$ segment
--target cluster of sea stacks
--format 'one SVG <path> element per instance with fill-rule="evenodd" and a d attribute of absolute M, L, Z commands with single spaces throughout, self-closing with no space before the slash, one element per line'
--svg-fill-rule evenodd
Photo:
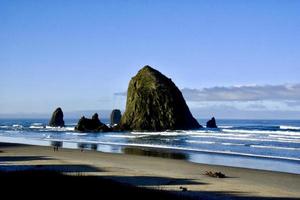
<path fill-rule="evenodd" d="M 78 131 L 87 132 L 85 131 L 94 132 L 121 131 L 154 131 L 177 130 L 181 130 L 198 129 L 202 127 L 192 115 L 185 101 L 181 92 L 171 80 L 158 71 L 149 66 L 145 66 L 130 81 L 127 92 L 126 110 L 122 116 L 120 110 L 113 110 L 111 114 L 111 122 L 109 127 L 101 122 L 97 113 L 94 114 L 91 119 L 82 116 L 75 129 Z M 63 113 L 61 108 L 57 108 L 53 114 L 49 124 L 51 126 L 64 126 Z M 207 128 L 218 128 L 214 117 L 207 122 Z"/>
<path fill-rule="evenodd" d="M 83 116 L 78 122 L 77 126 L 74 128 L 78 131 L 85 132 L 107 132 L 112 130 L 111 128 L 101 122 L 99 118 L 97 113 L 95 113 L 92 117 L 91 119 L 86 118 Z"/>

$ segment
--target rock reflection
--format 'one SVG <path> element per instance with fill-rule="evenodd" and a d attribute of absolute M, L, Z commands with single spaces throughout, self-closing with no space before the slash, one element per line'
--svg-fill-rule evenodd
<path fill-rule="evenodd" d="M 87 150 L 92 150 L 97 151 L 98 149 L 98 145 L 97 144 L 85 143 L 78 143 L 77 145 L 78 149 L 82 150 L 80 151 Z"/>
<path fill-rule="evenodd" d="M 123 153 L 128 154 L 139 155 L 157 157 L 168 158 L 175 159 L 188 160 L 189 158 L 188 154 L 183 153 L 179 152 L 173 152 L 164 150 L 154 149 L 137 148 L 133 147 L 123 147 L 122 150 Z"/>
<path fill-rule="evenodd" d="M 91 150 L 97 151 L 98 147 L 98 145 L 96 144 L 91 144 Z"/>

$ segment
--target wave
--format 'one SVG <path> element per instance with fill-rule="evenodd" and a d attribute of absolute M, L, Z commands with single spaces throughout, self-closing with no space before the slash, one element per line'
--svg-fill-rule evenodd
<path fill-rule="evenodd" d="M 12 134 L 21 133 L 21 131 L 17 130 L 5 130 L 4 133 Z"/>
<path fill-rule="evenodd" d="M 58 127 L 46 126 L 45 129 L 52 131 L 74 131 L 75 129 L 75 127 Z"/>
<path fill-rule="evenodd" d="M 40 125 L 32 125 L 28 127 L 31 129 L 41 129 L 46 128 L 44 126 Z"/>
<path fill-rule="evenodd" d="M 43 123 L 39 123 L 35 122 L 37 123 L 33 123 L 30 125 L 35 126 L 43 126 Z"/>
<path fill-rule="evenodd" d="M 235 143 L 221 143 L 222 145 L 231 146 L 245 146 L 245 144 Z"/>
<path fill-rule="evenodd" d="M 54 131 L 61 132 L 70 131 L 74 131 L 75 129 L 75 127 L 53 127 L 49 126 L 37 125 L 32 125 L 28 127 L 31 129 L 40 129 L 40 131 Z"/>
<path fill-rule="evenodd" d="M 269 134 L 269 137 L 276 138 L 283 138 L 286 139 L 284 138 L 291 139 L 300 139 L 300 136 L 296 136 L 284 135 L 271 134 L 270 136 Z"/>
<path fill-rule="evenodd" d="M 191 143 L 204 144 L 214 144 L 217 142 L 208 141 L 204 141 L 190 140 L 186 140 L 186 142 Z"/>
<path fill-rule="evenodd" d="M 300 143 L 300 140 L 290 139 L 283 138 L 273 139 L 257 138 L 245 138 L 231 137 L 227 137 L 211 136 L 206 136 L 194 135 L 196 136 L 192 136 L 190 137 L 202 138 L 206 138 L 208 137 L 217 139 L 228 140 L 232 140 L 249 141 L 261 141 L 272 142 L 276 142 L 293 143 L 298 143 L 296 144 Z"/>
<path fill-rule="evenodd" d="M 67 123 L 64 125 L 69 126 L 76 126 L 78 124 L 76 123 Z"/>
<path fill-rule="evenodd" d="M 230 126 L 222 125 L 224 126 L 221 125 L 219 126 L 218 127 L 218 128 L 225 129 L 235 128 L 233 127 L 235 126 Z"/>
<path fill-rule="evenodd" d="M 161 135 L 165 136 L 172 135 L 178 136 L 176 135 L 191 135 L 201 133 L 219 133 L 221 132 L 217 130 L 207 129 L 202 129 L 200 130 L 170 130 L 159 132 L 149 132 L 133 131 L 129 133 L 133 134 L 148 135 Z"/>
<path fill-rule="evenodd" d="M 62 129 L 69 131 L 74 131 L 75 129 L 75 127 L 65 127 Z"/>
<path fill-rule="evenodd" d="M 2 128 L 9 129 L 7 128 L 19 129 L 23 128 L 23 126 L 18 124 L 13 124 L 12 126 L 4 125 L 0 126 L 0 128 Z"/>
<path fill-rule="evenodd" d="M 70 135 L 79 136 L 83 136 L 88 135 L 88 133 L 84 133 L 72 132 L 67 132 L 64 134 Z"/>
<path fill-rule="evenodd" d="M 185 131 L 181 131 L 183 132 L 190 135 L 202 133 L 220 133 L 219 129 L 205 129 L 203 130 L 197 130 Z"/>
<path fill-rule="evenodd" d="M 23 128 L 23 126 L 18 124 L 15 124 L 11 126 L 14 128 Z"/>
<path fill-rule="evenodd" d="M 187 140 L 185 141 L 189 143 L 204 144 L 219 144 L 229 146 L 245 146 L 245 144 L 237 143 L 228 143 L 224 142 L 226 143 L 221 143 L 209 141 L 203 141 L 191 140 Z"/>
<path fill-rule="evenodd" d="M 135 135 L 119 135 L 115 134 L 117 135 L 111 134 L 107 134 L 109 135 L 105 135 L 106 137 L 121 138 L 137 138 L 146 137 L 142 135 L 141 136 Z"/>
<path fill-rule="evenodd" d="M 290 126 L 282 125 L 281 124 L 280 129 L 287 130 L 300 130 L 300 127 L 294 126 Z"/>
<path fill-rule="evenodd" d="M 131 134 L 137 135 L 141 135 L 156 136 L 179 136 L 184 134 L 184 132 L 179 132 L 173 131 L 175 132 L 171 132 L 165 131 L 167 132 L 131 132 Z"/>
<path fill-rule="evenodd" d="M 49 139 L 51 138 L 51 135 L 47 135 L 46 138 Z"/>
<path fill-rule="evenodd" d="M 259 148 L 275 149 L 282 150 L 295 150 L 300 151 L 300 148 L 286 147 L 272 146 L 257 145 L 250 145 L 250 147 Z"/>
<path fill-rule="evenodd" d="M 222 130 L 223 132 L 234 133 L 238 133 L 255 134 L 273 134 L 290 135 L 300 135 L 300 132 L 290 131 L 279 131 L 263 130 L 248 130 L 240 129 L 228 130 L 224 129 L 226 130 Z"/>
<path fill-rule="evenodd" d="M 189 134 L 187 135 L 195 136 L 199 135 L 200 136 L 206 136 L 210 137 L 213 136 L 229 136 L 240 137 L 244 138 L 253 136 L 250 134 L 244 134 L 228 133 L 208 133 L 210 134 L 204 133 L 192 133 L 194 134 Z"/>

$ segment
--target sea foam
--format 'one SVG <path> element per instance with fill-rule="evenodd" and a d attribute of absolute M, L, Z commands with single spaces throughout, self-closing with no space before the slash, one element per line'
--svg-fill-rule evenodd
<path fill-rule="evenodd" d="M 281 124 L 280 129 L 287 130 L 300 130 L 300 127 L 294 126 L 290 126 L 282 125 Z"/>

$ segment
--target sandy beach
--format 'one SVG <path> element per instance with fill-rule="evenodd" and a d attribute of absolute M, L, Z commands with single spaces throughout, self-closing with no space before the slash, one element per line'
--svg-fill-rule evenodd
<path fill-rule="evenodd" d="M 227 167 L 192 163 L 187 161 L 146 156 L 106 153 L 84 150 L 60 149 L 54 152 L 52 147 L 1 144 L 0 165 L 0 170 L 20 170 L 24 169 L 55 170 L 67 173 L 73 173 L 87 176 L 92 175 L 114 180 L 118 182 L 130 184 L 136 186 L 151 188 L 170 191 L 186 196 L 204 199 L 296 199 L 300 199 L 300 175 L 293 174 L 250 169 Z M 228 178 L 215 178 L 205 175 L 205 171 L 223 172 Z M 188 190 L 184 192 L 179 187 L 183 187 Z"/>

